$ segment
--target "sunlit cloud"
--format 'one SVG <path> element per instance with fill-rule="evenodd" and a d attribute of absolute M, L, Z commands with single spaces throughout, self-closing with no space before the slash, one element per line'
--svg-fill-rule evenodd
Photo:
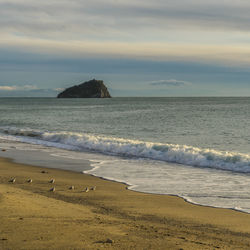
<path fill-rule="evenodd" d="M 0 86 L 0 90 L 9 91 L 15 90 L 15 87 L 11 86 Z"/>
<path fill-rule="evenodd" d="M 158 60 L 178 60 L 204 62 L 204 61 L 231 64 L 249 65 L 250 51 L 249 47 L 250 37 L 249 27 L 250 19 L 250 2 L 242 0 L 237 1 L 227 0 L 222 2 L 214 0 L 210 1 L 190 0 L 177 1 L 167 0 L 146 1 L 136 0 L 105 1 L 99 0 L 90 1 L 84 0 L 64 0 L 60 1 L 52 0 L 45 0 L 41 2 L 30 0 L 0 0 L 0 48 L 7 49 L 25 50 L 33 53 L 48 54 L 71 57 L 111 57 L 140 58 Z"/>
<path fill-rule="evenodd" d="M 83 41 L 71 40 L 70 42 L 62 41 L 54 41 L 42 39 L 18 38 L 14 39 L 10 36 L 0 39 L 0 47 L 3 48 L 30 53 L 34 53 L 53 56 L 57 58 L 120 58 L 151 60 L 170 61 L 168 60 L 181 61 L 186 61 L 208 63 L 217 63 L 230 66 L 250 66 L 250 47 L 246 44 L 236 46 L 228 45 L 193 44 L 164 43 L 150 42 L 133 43 L 104 41 Z"/>
<path fill-rule="evenodd" d="M 59 92 L 65 90 L 65 88 L 54 88 L 56 89 L 52 89 Z"/>
<path fill-rule="evenodd" d="M 41 94 L 45 93 L 49 93 L 49 92 L 53 93 L 63 91 L 64 89 L 65 88 L 60 88 L 42 89 L 40 88 L 35 85 L 0 85 L 0 92 L 9 93 L 7 92 L 19 94 L 20 93 L 38 93 L 40 92 Z"/>
<path fill-rule="evenodd" d="M 29 91 L 30 90 L 34 90 L 38 89 L 38 87 L 34 85 L 25 85 L 21 86 L 13 85 L 15 86 L 4 85 L 0 85 L 0 92 L 1 90 L 4 91 L 14 91 L 25 90 Z"/>
<path fill-rule="evenodd" d="M 104 1 L 100 0 L 64 0 L 60 1 L 52 0 L 37 1 L 27 0 L 0 0 L 0 23 L 1 29 L 10 32 L 18 32 L 21 34 L 37 36 L 56 37 L 60 34 L 71 34 L 73 38 L 82 36 L 83 38 L 92 35 L 102 38 L 109 37 L 115 34 L 127 36 L 136 36 L 138 31 L 147 29 L 148 31 L 156 28 L 162 32 L 166 30 L 177 29 L 189 29 L 236 30 L 248 31 L 250 19 L 250 2 L 245 0 L 234 1 L 230 0 L 220 1 L 182 0 L 184 1 L 160 0 L 147 0 L 143 1 L 139 0 L 130 1 L 124 0 L 116 1 L 108 0 Z"/>
<path fill-rule="evenodd" d="M 187 86 L 191 85 L 191 83 L 187 81 L 183 81 L 174 79 L 170 79 L 168 80 L 159 80 L 150 82 L 150 85 L 157 86 L 172 86 L 176 87 Z"/>

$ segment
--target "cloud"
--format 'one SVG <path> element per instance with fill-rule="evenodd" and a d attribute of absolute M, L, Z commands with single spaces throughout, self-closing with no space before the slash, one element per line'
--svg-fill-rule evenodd
<path fill-rule="evenodd" d="M 30 90 L 34 90 L 38 89 L 38 87 L 34 85 L 21 85 L 23 86 L 15 85 L 11 86 L 7 85 L 0 85 L 0 91 L 14 91 L 21 90 L 25 90 L 29 91 Z"/>
<path fill-rule="evenodd" d="M 206 29 L 215 30 L 221 30 L 248 31 L 250 19 L 250 2 L 242 0 L 235 1 L 229 0 L 221 1 L 181 0 L 177 1 L 169 0 L 143 0 L 121 0 L 117 1 L 111 0 L 95 0 L 91 1 L 87 0 L 64 0 L 60 1 L 52 0 L 37 1 L 29 0 L 0 0 L 0 31 L 20 35 L 30 36 L 44 38 L 51 38 L 58 39 L 58 37 L 78 39 L 95 38 L 100 39 L 105 39 L 109 38 L 119 40 L 125 37 L 129 39 L 138 37 L 138 33 L 145 32 L 150 35 L 157 30 L 160 37 L 166 30 L 179 29 L 183 30 L 190 29 L 195 29 L 202 30 Z"/>
<path fill-rule="evenodd" d="M 42 58 L 46 57 L 79 59 L 86 58 L 90 59 L 91 58 L 130 58 L 138 60 L 144 59 L 142 60 L 179 61 L 184 61 L 208 63 L 218 63 L 224 65 L 250 66 L 250 48 L 248 44 L 233 45 L 197 43 L 187 44 L 152 42 L 137 42 L 131 43 L 127 42 L 107 41 L 93 41 L 87 40 L 83 41 L 73 40 L 69 42 L 65 41 L 55 41 L 43 39 L 32 39 L 20 37 L 16 38 L 12 36 L 7 36 L 0 39 L 0 49 L 7 51 L 22 51 L 22 53 L 33 54 L 39 54 L 41 59 Z M 26 60 L 24 58 L 20 60 Z"/>
<path fill-rule="evenodd" d="M 18 96 L 27 97 L 43 97 L 47 96 L 54 97 L 61 91 L 65 89 L 63 88 L 54 88 L 48 89 L 50 88 L 44 89 L 46 88 L 40 88 L 35 85 L 0 85 L 0 97 L 14 97 Z"/>
<path fill-rule="evenodd" d="M 64 88 L 56 88 L 52 90 L 60 92 L 66 89 Z"/>
<path fill-rule="evenodd" d="M 157 86 L 171 86 L 178 87 L 191 85 L 191 83 L 186 81 L 182 81 L 174 79 L 170 79 L 168 80 L 162 80 L 154 81 L 150 82 L 150 85 Z"/>
<path fill-rule="evenodd" d="M 0 92 L 1 90 L 8 91 L 12 91 L 16 89 L 15 87 L 11 86 L 0 86 Z"/>
<path fill-rule="evenodd" d="M 169 0 L 121 0 L 117 1 L 111 0 L 70 0 L 46 0 L 42 1 L 26 0 L 0 0 L 0 49 L 23 51 L 29 53 L 59 55 L 69 57 L 118 57 L 132 58 L 141 57 L 157 60 L 180 60 L 202 62 L 206 61 L 213 62 L 250 64 L 249 33 L 250 13 L 250 2 L 243 0 L 234 1 L 230 0 L 221 1 L 181 0 L 177 1 Z"/>

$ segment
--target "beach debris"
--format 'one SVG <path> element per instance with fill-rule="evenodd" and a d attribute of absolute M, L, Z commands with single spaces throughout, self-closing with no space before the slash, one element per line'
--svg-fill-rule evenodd
<path fill-rule="evenodd" d="M 55 187 L 53 187 L 48 191 L 55 192 Z"/>
<path fill-rule="evenodd" d="M 48 173 L 48 171 L 42 170 L 41 173 Z"/>
<path fill-rule="evenodd" d="M 109 238 L 104 242 L 107 243 L 113 243 L 115 242 L 111 239 Z"/>
<path fill-rule="evenodd" d="M 55 179 L 52 179 L 48 182 L 51 183 L 55 183 Z"/>
<path fill-rule="evenodd" d="M 95 191 L 96 190 L 96 186 L 94 186 L 89 189 Z"/>
<path fill-rule="evenodd" d="M 73 185 L 69 187 L 70 190 L 74 190 L 74 186 Z"/>
<path fill-rule="evenodd" d="M 89 188 L 87 187 L 86 187 L 83 192 L 89 192 Z"/>
<path fill-rule="evenodd" d="M 34 181 L 32 179 L 28 179 L 27 181 L 28 183 L 32 183 Z"/>
<path fill-rule="evenodd" d="M 107 243 L 111 244 L 114 243 L 114 240 L 113 240 L 109 238 L 105 239 L 107 240 L 101 240 L 96 242 L 96 243 L 100 243 L 104 244 Z"/>
<path fill-rule="evenodd" d="M 12 178 L 8 181 L 11 183 L 15 183 L 16 179 L 17 178 Z"/>

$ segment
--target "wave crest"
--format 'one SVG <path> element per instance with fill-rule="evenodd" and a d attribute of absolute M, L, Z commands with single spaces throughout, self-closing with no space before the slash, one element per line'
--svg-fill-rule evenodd
<path fill-rule="evenodd" d="M 27 138 L 32 137 L 32 141 L 34 144 L 34 139 L 37 139 L 37 144 L 40 144 L 39 140 L 42 140 L 44 145 L 50 145 L 51 142 L 60 144 L 59 146 L 64 144 L 64 148 L 72 149 L 97 151 L 106 154 L 111 154 L 120 156 L 151 159 L 177 163 L 194 166 L 204 167 L 208 167 L 245 173 L 250 172 L 250 155 L 232 152 L 220 151 L 212 149 L 204 149 L 185 145 L 145 142 L 141 141 L 118 138 L 93 135 L 83 133 L 65 132 L 64 131 L 58 132 L 53 132 L 30 129 L 22 129 L 11 127 L 0 127 L 0 132 L 6 134 L 17 137 L 22 141 L 23 137 L 27 143 Z"/>

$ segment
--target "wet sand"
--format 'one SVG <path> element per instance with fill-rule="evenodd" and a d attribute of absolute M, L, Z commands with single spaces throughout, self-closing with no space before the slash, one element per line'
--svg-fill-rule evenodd
<path fill-rule="evenodd" d="M 250 214 L 243 213 L 227 209 L 221 209 L 194 205 L 186 202 L 182 199 L 174 196 L 145 194 L 127 190 L 126 185 L 83 174 L 64 170 L 36 167 L 14 163 L 7 159 L 0 158 L 0 249 L 250 249 Z M 96 186 L 96 191 L 83 192 L 84 188 Z M 12 177 L 16 178 L 15 183 L 8 182 Z M 48 183 L 51 178 L 56 179 L 54 184 Z M 26 182 L 30 177 L 34 181 L 31 183 Z M 74 191 L 68 188 L 74 184 Z M 55 186 L 55 192 L 48 191 Z"/>

